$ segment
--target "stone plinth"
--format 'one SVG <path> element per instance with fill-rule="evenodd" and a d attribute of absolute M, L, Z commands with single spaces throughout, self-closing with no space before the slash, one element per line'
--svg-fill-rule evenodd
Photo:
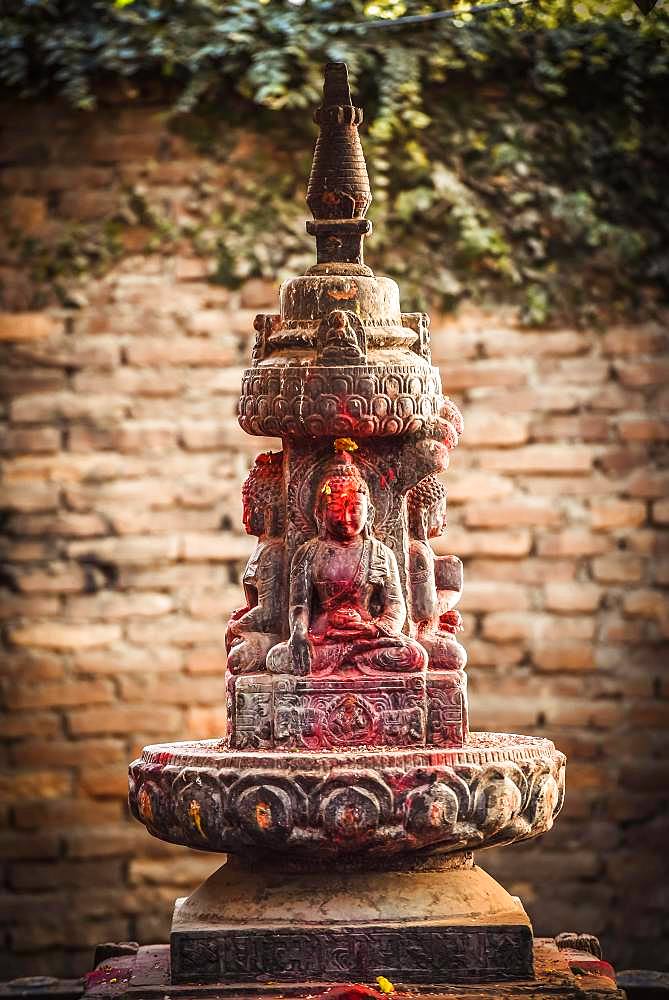
<path fill-rule="evenodd" d="M 272 865 L 231 859 L 188 898 L 177 901 L 171 935 L 172 982 L 243 982 L 264 977 L 281 982 L 321 979 L 332 982 L 373 981 L 380 975 L 413 983 L 478 982 L 529 979 L 533 976 L 531 926 L 521 904 L 472 862 L 471 854 L 418 860 L 410 856 L 389 870 L 376 870 L 369 863 L 352 874 L 345 864 L 300 870 L 278 861 Z"/>

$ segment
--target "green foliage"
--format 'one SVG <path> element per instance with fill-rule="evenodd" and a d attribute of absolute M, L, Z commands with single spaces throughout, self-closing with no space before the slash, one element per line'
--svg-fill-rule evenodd
<path fill-rule="evenodd" d="M 589 322 L 602 315 L 650 312 L 669 291 L 669 197 L 666 186 L 669 91 L 669 13 L 661 6 L 644 19 L 630 0 L 552 0 L 410 28 L 392 24 L 397 16 L 441 10 L 440 3 L 394 0 L 91 0 L 25 0 L 0 17 L 0 82 L 27 97 L 57 90 L 75 107 L 93 109 L 100 94 L 129 81 L 140 99 L 144 82 L 162 76 L 174 97 L 174 125 L 214 157 L 221 157 L 217 126 L 244 127 L 250 120 L 271 147 L 287 151 L 281 158 L 251 154 L 228 189 L 218 193 L 209 220 L 188 234 L 201 253 L 218 253 L 220 280 L 236 285 L 248 274 L 283 275 L 303 264 L 308 245 L 302 235 L 303 193 L 314 129 L 307 112 L 319 101 L 323 61 L 347 59 L 357 97 L 366 109 L 365 147 L 373 178 L 375 234 L 368 247 L 372 265 L 401 279 L 407 304 L 452 303 L 463 296 L 510 299 L 523 305 L 528 322 L 574 319 Z"/>

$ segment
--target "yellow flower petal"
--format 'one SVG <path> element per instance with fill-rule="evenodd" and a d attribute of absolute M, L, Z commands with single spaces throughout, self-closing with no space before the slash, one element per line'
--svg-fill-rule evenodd
<path fill-rule="evenodd" d="M 358 449 L 358 444 L 353 439 L 344 437 L 342 438 L 337 438 L 334 442 L 334 448 L 335 452 L 340 452 L 345 451 L 352 452 Z"/>
<path fill-rule="evenodd" d="M 395 990 L 393 983 L 383 976 L 379 976 L 376 980 L 378 984 L 381 991 L 385 994 L 389 994 L 394 992 Z"/>

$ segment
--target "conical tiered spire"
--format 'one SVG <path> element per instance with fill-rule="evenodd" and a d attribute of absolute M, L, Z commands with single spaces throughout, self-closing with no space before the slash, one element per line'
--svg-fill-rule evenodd
<path fill-rule="evenodd" d="M 352 105 L 346 63 L 333 62 L 326 64 L 322 103 L 313 116 L 320 126 L 306 198 L 315 220 L 307 223 L 307 231 L 316 236 L 318 264 L 310 272 L 371 273 L 363 265 L 362 238 L 371 231 L 371 223 L 364 218 L 372 199 L 366 166 L 358 132 L 363 116 L 362 109 Z"/>

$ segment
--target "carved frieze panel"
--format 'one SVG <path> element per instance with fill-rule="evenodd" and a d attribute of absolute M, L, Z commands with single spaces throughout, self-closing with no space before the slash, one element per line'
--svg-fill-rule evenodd
<path fill-rule="evenodd" d="M 314 750 L 322 747 L 330 749 L 351 746 L 372 746 L 376 745 L 406 747 L 425 744 L 425 681 L 423 676 L 384 678 L 358 678 L 353 686 L 350 680 L 334 678 L 277 678 L 274 697 L 274 718 L 276 746 L 293 749 L 301 747 Z"/>
<path fill-rule="evenodd" d="M 409 927 L 401 924 L 328 927 L 306 927 L 294 930 L 282 927 L 256 928 L 222 927 L 212 931 L 173 930 L 171 942 L 172 973 L 174 982 L 187 982 L 196 969 L 202 981 L 251 982 L 260 977 L 281 982 L 320 980 L 331 982 L 370 981 L 380 975 L 411 983 L 460 983 L 502 981 L 531 978 L 533 973 L 531 929 L 526 926 L 438 926 L 412 923 Z"/>
<path fill-rule="evenodd" d="M 427 742 L 435 746 L 450 746 L 463 745 L 468 735 L 467 680 L 464 671 L 448 670 L 450 671 L 429 671 L 427 677 Z"/>

